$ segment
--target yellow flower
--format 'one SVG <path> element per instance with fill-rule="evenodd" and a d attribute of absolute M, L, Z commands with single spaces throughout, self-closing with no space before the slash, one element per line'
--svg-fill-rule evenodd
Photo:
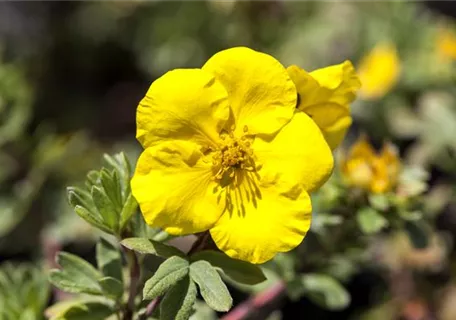
<path fill-rule="evenodd" d="M 149 225 L 162 228 L 174 236 L 209 231 L 219 249 L 232 257 L 254 263 L 262 263 L 272 258 L 277 253 L 291 250 L 301 242 L 310 226 L 311 208 L 309 193 L 324 183 L 332 172 L 333 164 L 332 153 L 315 123 L 304 113 L 295 114 L 297 94 L 296 89 L 283 66 L 271 56 L 243 47 L 238 47 L 218 52 L 200 69 L 181 69 L 170 71 L 153 83 L 137 109 L 137 138 L 145 149 L 139 159 L 131 184 L 133 194 L 138 201 L 145 219 Z"/>
<path fill-rule="evenodd" d="M 347 156 L 342 162 L 342 173 L 346 181 L 349 185 L 362 188 L 374 193 L 384 193 L 389 191 L 396 186 L 400 170 L 400 160 L 398 156 L 396 148 L 392 144 L 388 143 L 384 144 L 381 151 L 378 155 L 363 134 L 351 148 Z"/>
<path fill-rule="evenodd" d="M 314 120 L 321 130 L 327 142 L 333 150 L 340 144 L 352 122 L 350 111 L 350 104 L 356 97 L 356 93 L 360 86 L 360 82 L 355 72 L 353 65 L 348 60 L 343 63 L 316 70 L 309 73 L 295 65 L 288 67 L 287 70 L 291 78 L 295 84 L 298 92 L 298 103 L 297 108 L 307 114 Z"/>
<path fill-rule="evenodd" d="M 390 43 L 380 43 L 374 47 L 374 49 L 363 58 L 361 60 L 358 68 L 358 72 L 361 82 L 360 96 L 366 100 L 377 99 L 382 97 L 388 93 L 398 80 L 400 74 L 401 64 L 394 45 Z"/>
<path fill-rule="evenodd" d="M 441 29 L 438 34 L 437 37 L 437 52 L 440 58 L 444 60 L 456 60 L 456 36 L 453 32 L 448 29 Z"/>

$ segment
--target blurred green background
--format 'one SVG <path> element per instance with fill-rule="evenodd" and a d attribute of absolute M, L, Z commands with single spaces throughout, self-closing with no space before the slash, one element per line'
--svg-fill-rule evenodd
<path fill-rule="evenodd" d="M 9 282 L 19 289 L 21 282 L 28 282 L 36 295 L 41 280 L 33 268 L 14 278 L 10 262 L 52 265 L 54 252 L 63 248 L 93 260 L 95 232 L 72 212 L 66 201 L 65 186 L 82 183 L 87 171 L 101 166 L 101 154 L 125 150 L 134 164 L 141 149 L 135 138 L 135 108 L 152 81 L 173 68 L 199 67 L 217 51 L 235 46 L 247 46 L 273 55 L 285 65 L 296 64 L 309 71 L 349 59 L 357 68 L 377 44 L 388 43 L 396 49 L 398 75 L 384 93 L 374 98 L 359 98 L 352 106 L 354 123 L 346 139 L 346 146 L 361 132 L 366 132 L 376 146 L 388 139 L 398 145 L 405 163 L 421 165 L 430 172 L 430 204 L 436 212 L 436 224 L 453 242 L 456 232 L 456 204 L 453 198 L 456 179 L 456 90 L 455 86 L 456 34 L 456 5 L 452 2 L 347 2 L 233 1 L 198 1 L 0 2 L 0 257 L 7 280 L 0 281 L 0 300 L 6 301 Z M 283 311 L 284 319 L 296 319 L 293 314 L 306 312 L 310 319 L 348 319 L 379 304 L 375 292 L 387 290 L 385 282 L 373 270 L 364 270 L 348 285 L 354 300 L 348 309 L 338 313 L 323 312 L 306 300 L 286 304 Z M 456 291 L 451 285 L 455 275 L 451 255 L 445 271 L 424 272 L 436 286 L 450 286 L 433 307 L 441 319 L 456 319 L 456 313 L 451 307 Z M 434 319 L 415 317 L 424 304 L 411 298 L 411 311 L 404 310 L 403 319 Z M 29 313 L 39 314 L 49 301 L 37 301 Z M 381 319 L 394 319 L 382 313 Z"/>

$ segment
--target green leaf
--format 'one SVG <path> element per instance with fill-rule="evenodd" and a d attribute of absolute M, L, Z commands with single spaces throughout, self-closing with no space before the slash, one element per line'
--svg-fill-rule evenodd
<path fill-rule="evenodd" d="M 225 254 L 220 252 L 212 251 L 205 251 L 199 252 L 191 256 L 191 261 L 204 260 L 208 262 L 214 267 L 220 269 L 227 276 L 233 280 L 242 283 L 246 284 L 253 285 L 260 283 L 266 280 L 265 276 L 261 269 L 256 265 L 251 264 L 247 262 L 231 258 Z"/>
<path fill-rule="evenodd" d="M 213 268 L 209 262 L 200 260 L 195 262 L 190 265 L 190 278 L 197 283 L 200 289 L 200 292 L 206 303 L 212 308 L 217 311 L 223 312 L 228 311 L 231 307 L 233 302 L 230 293 L 215 268 Z"/>
<path fill-rule="evenodd" d="M 122 297 L 124 291 L 124 287 L 122 282 L 121 282 L 115 278 L 111 277 L 106 277 L 102 278 L 98 281 L 101 288 L 104 293 L 115 300 L 116 300 Z"/>
<path fill-rule="evenodd" d="M 49 280 L 53 285 L 62 290 L 66 292 L 73 293 L 84 293 L 96 295 L 101 295 L 102 291 L 97 282 L 96 284 L 91 282 L 83 281 L 85 282 L 80 281 L 76 278 L 72 277 L 72 276 L 57 269 L 51 269 L 49 275 Z"/>
<path fill-rule="evenodd" d="M 120 214 L 120 226 L 121 230 L 125 227 L 126 223 L 130 220 L 131 216 L 137 211 L 138 205 L 137 201 L 136 200 L 131 193 L 129 193 L 127 198 L 126 199 Z"/>
<path fill-rule="evenodd" d="M 423 229 L 419 223 L 414 221 L 407 221 L 405 224 L 405 231 L 407 234 L 413 246 L 417 249 L 422 249 L 426 248 L 429 244 L 429 239 L 427 234 Z"/>
<path fill-rule="evenodd" d="M 99 269 L 105 276 L 112 277 L 118 280 L 122 284 L 123 280 L 121 255 L 119 249 L 105 239 L 101 237 L 97 244 L 96 249 L 96 255 L 97 265 Z"/>
<path fill-rule="evenodd" d="M 106 232 L 111 233 L 108 227 L 106 226 L 93 203 L 92 197 L 90 193 L 79 188 L 75 187 L 68 187 L 67 192 L 68 200 L 70 204 L 74 209 L 75 212 L 83 219 L 93 226 L 102 230 Z"/>
<path fill-rule="evenodd" d="M 99 185 L 100 181 L 100 174 L 98 171 L 94 170 L 91 170 L 87 175 L 86 185 L 89 190 L 93 187 L 91 186 Z"/>
<path fill-rule="evenodd" d="M 338 255 L 334 255 L 328 259 L 326 268 L 324 268 L 325 272 L 326 273 L 334 277 L 339 280 L 346 281 L 356 272 L 359 267 L 357 261 L 352 259 L 349 255 L 345 254 Z"/>
<path fill-rule="evenodd" d="M 267 267 L 277 273 L 280 277 L 286 281 L 290 281 L 296 277 L 296 269 L 297 259 L 295 255 L 288 253 L 278 253 L 275 258 L 267 262 Z"/>
<path fill-rule="evenodd" d="M 42 269 L 27 263 L 17 263 L 5 262 L 0 265 L 0 319 L 31 319 L 30 315 L 39 318 L 48 302 L 50 289 L 49 282 L 47 278 L 47 274 L 44 274 Z"/>
<path fill-rule="evenodd" d="M 21 311 L 20 318 L 19 316 L 18 320 L 37 320 L 38 318 L 36 314 L 34 313 L 32 309 L 28 308 L 26 308 L 22 313 Z"/>
<path fill-rule="evenodd" d="M 375 209 L 382 211 L 384 211 L 388 209 L 389 205 L 389 200 L 386 194 L 372 194 L 370 195 L 369 196 L 369 202 L 371 206 Z"/>
<path fill-rule="evenodd" d="M 84 260 L 75 255 L 61 251 L 57 256 L 56 262 L 62 267 L 61 271 L 57 269 L 51 270 L 49 278 L 52 283 L 59 288 L 65 291 L 75 293 L 83 292 L 91 294 L 100 294 L 101 290 L 98 284 L 98 280 L 102 276 L 94 267 Z"/>
<path fill-rule="evenodd" d="M 375 210 L 368 207 L 366 207 L 359 210 L 356 217 L 359 226 L 362 232 L 366 234 L 371 234 L 376 233 L 388 225 L 388 221 L 384 217 L 384 216 L 379 213 Z"/>
<path fill-rule="evenodd" d="M 335 214 L 330 214 L 322 212 L 317 212 L 314 217 L 312 221 L 312 225 L 311 227 L 313 232 L 314 232 L 325 237 L 328 231 L 328 227 L 336 226 L 342 224 L 344 219 L 340 216 Z"/>
<path fill-rule="evenodd" d="M 122 152 L 118 154 L 117 153 L 116 157 L 118 161 L 121 166 L 122 170 L 119 171 L 120 175 L 120 178 L 123 183 L 123 185 L 125 190 L 125 194 L 129 194 L 131 191 L 130 185 L 130 181 L 132 174 L 131 166 L 129 161 L 125 154 L 125 153 Z"/>
<path fill-rule="evenodd" d="M 51 316 L 50 320 L 104 320 L 110 316 L 115 312 L 114 308 L 110 305 L 99 301 L 89 301 L 85 302 L 73 301 L 69 301 L 58 304 L 48 309 L 46 313 Z"/>
<path fill-rule="evenodd" d="M 303 296 L 306 291 L 305 287 L 302 285 L 302 281 L 299 277 L 288 281 L 286 283 L 287 296 L 293 301 L 297 301 L 298 300 Z"/>
<path fill-rule="evenodd" d="M 418 210 L 411 210 L 413 211 L 405 210 L 406 209 L 400 210 L 399 208 L 398 212 L 399 216 L 404 220 L 409 221 L 417 221 L 423 218 L 423 214 L 424 213 Z"/>
<path fill-rule="evenodd" d="M 103 221 L 102 221 L 95 215 L 90 212 L 86 209 L 80 206 L 76 206 L 74 209 L 75 213 L 80 217 L 93 226 L 107 233 L 113 234 L 112 233 L 112 231 L 108 228 L 110 227 L 105 226 Z"/>
<path fill-rule="evenodd" d="M 120 187 L 120 182 L 118 177 L 116 171 L 111 174 L 107 169 L 103 168 L 100 175 L 101 184 L 103 187 L 105 193 L 112 203 L 117 210 L 120 211 L 122 207 L 122 199 Z"/>
<path fill-rule="evenodd" d="M 146 281 L 143 291 L 143 300 L 151 300 L 158 297 L 162 295 L 170 288 L 187 275 L 189 271 L 189 265 L 188 261 L 182 258 L 177 256 L 173 256 L 162 263 L 159 267 L 154 275 L 150 279 Z"/>
<path fill-rule="evenodd" d="M 189 319 L 193 311 L 193 306 L 196 300 L 197 293 L 197 289 L 195 283 L 187 276 L 181 280 L 166 293 L 163 299 L 160 304 L 160 320 L 185 320 Z"/>
<path fill-rule="evenodd" d="M 126 200 L 127 196 L 130 192 L 131 166 L 125 154 L 122 152 L 113 156 L 105 154 L 104 157 L 105 161 L 115 169 L 119 173 L 119 177 L 123 188 L 123 199 Z"/>
<path fill-rule="evenodd" d="M 91 190 L 91 194 L 95 205 L 97 209 L 107 226 L 109 226 L 111 230 L 116 231 L 118 226 L 118 213 L 115 207 L 111 201 L 105 193 L 97 186 L 93 186 Z"/>
<path fill-rule="evenodd" d="M 86 278 L 91 279 L 96 281 L 100 277 L 100 273 L 89 263 L 83 259 L 73 254 L 66 252 L 58 252 L 56 259 L 56 263 L 61 266 L 64 271 L 73 275 L 77 276 L 82 275 Z"/>
<path fill-rule="evenodd" d="M 130 249 L 143 254 L 151 254 L 162 257 L 167 258 L 174 256 L 185 257 L 187 256 L 183 252 L 176 248 L 153 240 L 142 238 L 128 238 L 121 241 L 121 244 Z"/>
<path fill-rule="evenodd" d="M 152 237 L 152 240 L 163 243 L 164 242 L 168 241 L 177 237 L 178 236 L 172 235 L 162 230 L 158 230 Z"/>
<path fill-rule="evenodd" d="M 321 274 L 306 274 L 301 277 L 302 284 L 309 299 L 321 306 L 330 310 L 339 310 L 343 309 L 349 305 L 351 299 L 349 294 L 343 286 L 335 279 L 327 275 Z"/>
<path fill-rule="evenodd" d="M 96 209 L 93 203 L 92 198 L 90 193 L 80 188 L 76 187 L 67 187 L 67 194 L 69 203 L 74 207 L 78 205 L 83 207 L 85 208 L 92 213 L 96 214 Z"/>

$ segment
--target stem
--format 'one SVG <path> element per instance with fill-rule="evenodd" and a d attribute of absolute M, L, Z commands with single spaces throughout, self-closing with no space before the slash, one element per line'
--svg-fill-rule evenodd
<path fill-rule="evenodd" d="M 135 300 L 137 293 L 140 270 L 137 258 L 135 253 L 127 248 L 123 247 L 128 260 L 129 269 L 130 271 L 130 277 L 129 294 L 127 304 L 125 308 L 123 316 L 123 320 L 132 320 L 135 309 Z"/>
<path fill-rule="evenodd" d="M 190 256 L 194 254 L 207 248 L 211 243 L 211 239 L 210 234 L 207 230 L 206 232 L 202 233 L 199 234 L 197 239 L 193 244 L 190 250 L 188 251 L 187 256 Z"/>
<path fill-rule="evenodd" d="M 285 282 L 281 281 L 252 297 L 246 301 L 240 304 L 219 320 L 241 320 L 245 319 L 252 314 L 260 311 L 264 312 L 267 306 L 277 303 L 283 299 L 286 295 L 286 287 Z M 269 309 L 268 313 L 271 311 Z"/>
<path fill-rule="evenodd" d="M 144 320 L 148 318 L 154 311 L 159 305 L 162 298 L 163 297 L 158 297 L 154 299 L 147 305 L 145 312 L 137 319 L 140 320 Z"/>

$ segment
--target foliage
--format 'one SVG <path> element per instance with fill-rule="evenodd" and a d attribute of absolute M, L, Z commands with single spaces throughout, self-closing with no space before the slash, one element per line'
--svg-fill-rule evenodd
<path fill-rule="evenodd" d="M 124 153 L 113 156 L 104 155 L 109 168 L 89 172 L 85 183 L 86 189 L 74 187 L 68 188 L 68 199 L 76 214 L 93 226 L 111 236 L 111 242 L 102 236 L 96 247 L 96 267 L 78 256 L 62 251 L 55 257 L 60 269 L 50 270 L 49 279 L 52 284 L 61 290 L 71 293 L 92 295 L 96 298 L 61 302 L 50 308 L 47 313 L 54 319 L 78 319 L 83 316 L 87 319 L 101 319 L 114 314 L 129 320 L 136 313 L 141 317 L 150 316 L 152 311 L 142 311 L 136 298 L 141 296 L 144 301 L 160 299 L 160 319 L 188 319 L 193 312 L 193 307 L 197 297 L 197 288 L 206 303 L 215 311 L 228 311 L 232 304 L 232 297 L 218 272 L 222 272 L 240 283 L 253 284 L 261 282 L 266 279 L 261 270 L 257 267 L 248 263 L 232 259 L 219 252 L 203 251 L 188 256 L 177 248 L 163 242 L 170 238 L 158 230 L 151 229 L 145 225 L 130 192 L 129 181 L 131 174 L 130 164 Z M 149 279 L 139 279 L 146 255 L 154 255 L 165 259 Z M 123 260 L 128 260 L 129 276 L 125 282 Z M 127 237 L 135 234 L 139 237 Z M 125 291 L 129 285 L 128 295 Z"/>
<path fill-rule="evenodd" d="M 34 266 L 27 264 L 13 264 L 8 262 L 0 265 L 0 319 L 10 320 L 17 319 L 43 319 L 43 312 L 48 303 L 50 295 L 50 286 L 42 270 Z"/>

